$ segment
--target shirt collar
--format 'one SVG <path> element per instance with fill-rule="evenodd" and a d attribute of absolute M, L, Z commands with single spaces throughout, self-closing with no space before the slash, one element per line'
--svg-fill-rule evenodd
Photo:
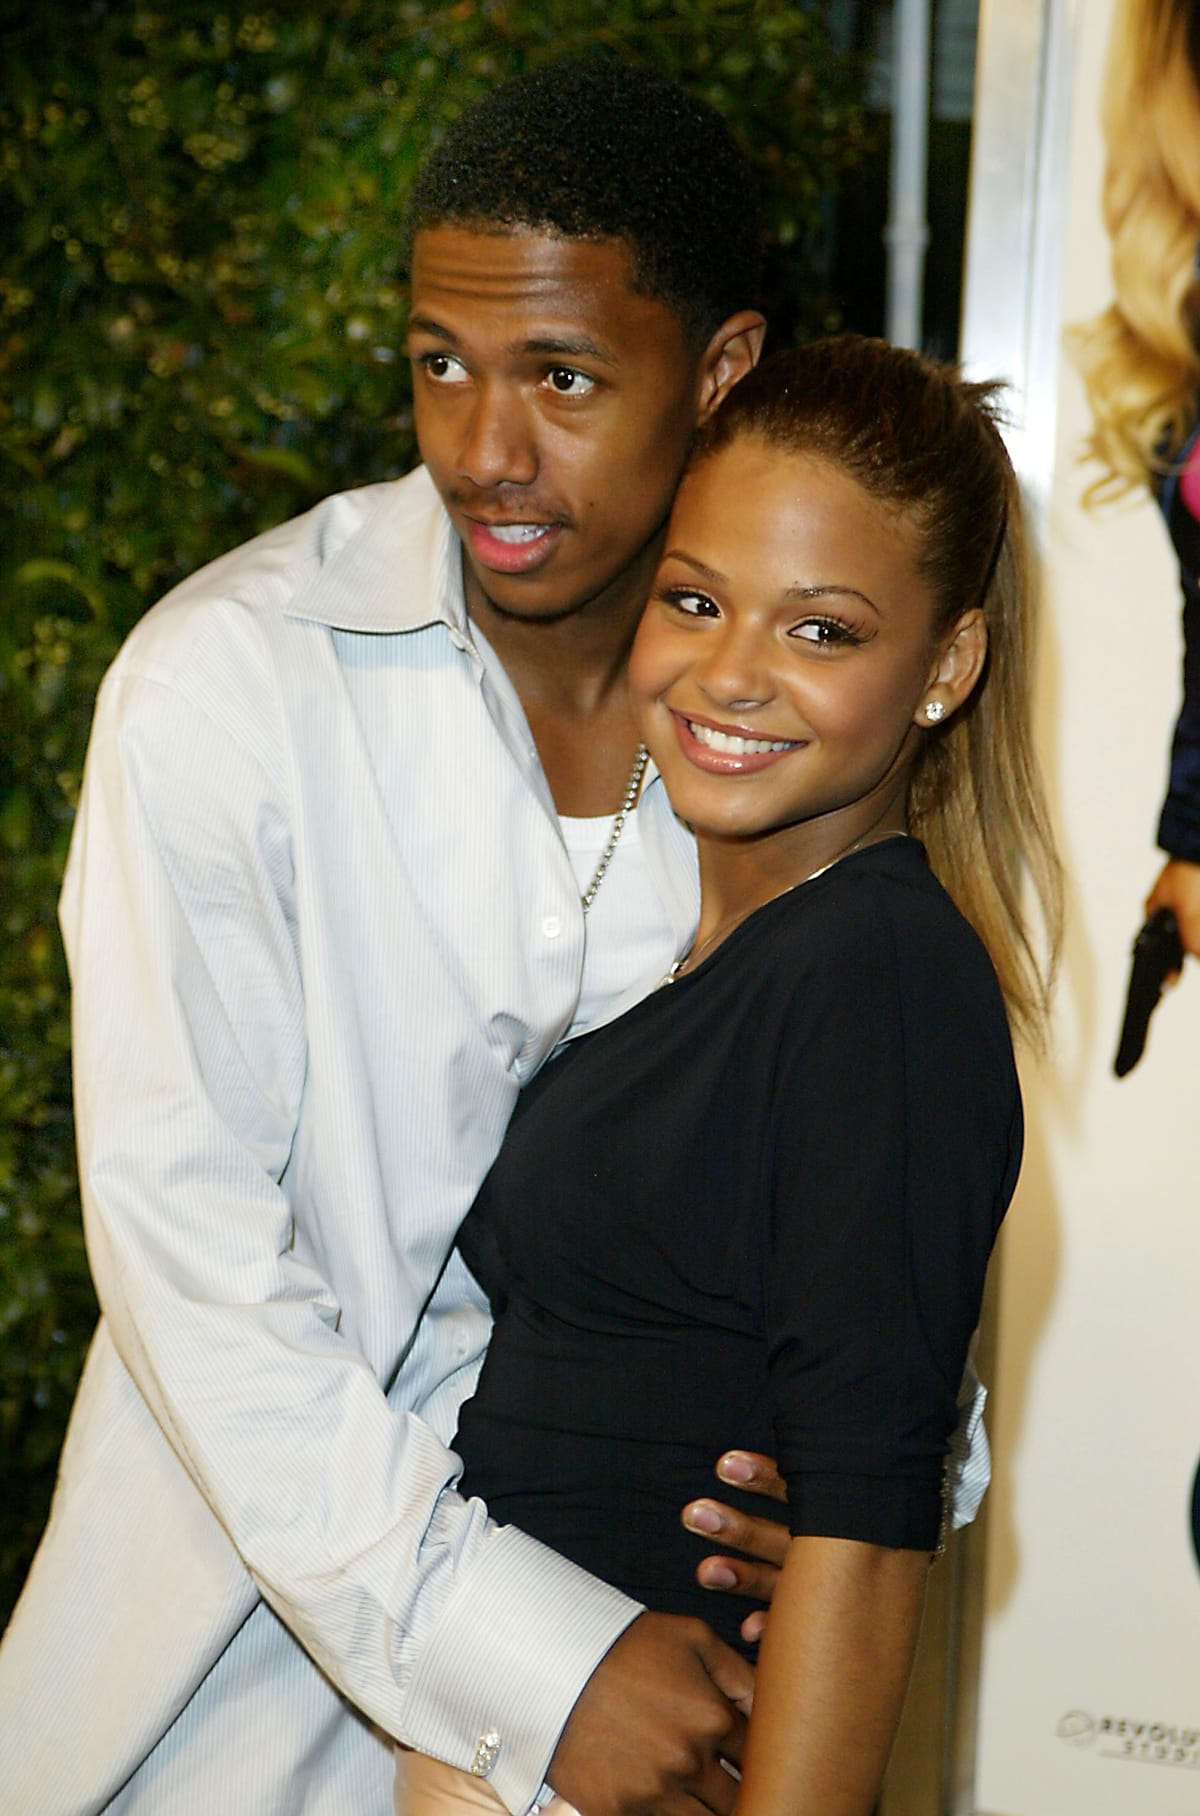
<path fill-rule="evenodd" d="M 320 623 L 334 629 L 380 634 L 415 631 L 440 623 L 447 626 L 459 647 L 473 647 L 463 590 L 461 545 L 426 470 L 419 468 L 405 478 L 336 498 L 316 548 L 320 564 L 311 583 L 301 588 L 286 608 L 287 617 Z M 356 518 L 339 539 L 338 513 L 354 513 Z"/>

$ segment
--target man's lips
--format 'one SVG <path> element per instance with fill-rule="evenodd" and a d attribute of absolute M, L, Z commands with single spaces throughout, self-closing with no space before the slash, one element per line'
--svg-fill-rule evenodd
<path fill-rule="evenodd" d="M 472 553 L 481 565 L 493 571 L 505 573 L 524 573 L 539 567 L 547 560 L 562 533 L 561 524 L 545 522 L 501 521 L 489 522 L 468 515 L 465 519 L 465 529 Z"/>
<path fill-rule="evenodd" d="M 806 740 L 788 740 L 757 737 L 745 729 L 719 726 L 708 720 L 694 718 L 673 710 L 672 717 L 683 754 L 695 767 L 717 774 L 741 775 L 755 772 L 772 766 L 794 751 L 804 747 Z"/>

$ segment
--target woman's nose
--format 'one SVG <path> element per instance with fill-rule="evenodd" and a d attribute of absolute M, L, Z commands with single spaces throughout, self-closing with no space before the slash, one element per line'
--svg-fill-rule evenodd
<path fill-rule="evenodd" d="M 729 626 L 720 631 L 711 641 L 697 678 L 710 697 L 726 709 L 751 710 L 768 702 L 776 691 L 761 634 L 748 627 Z"/>

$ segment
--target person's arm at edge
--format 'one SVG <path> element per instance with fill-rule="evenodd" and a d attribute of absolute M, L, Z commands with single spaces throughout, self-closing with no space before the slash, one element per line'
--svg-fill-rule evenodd
<path fill-rule="evenodd" d="M 792 1539 L 773 1600 L 761 1650 L 737 1816 L 871 1816 L 900 1718 L 918 1636 L 929 1558 L 925 1552 L 891 1549 L 849 1540 L 804 1536 Z"/>
<path fill-rule="evenodd" d="M 1171 536 L 1180 555 L 1183 593 L 1183 696 L 1172 738 L 1168 786 L 1158 825 L 1158 843 L 1168 856 L 1147 897 L 1144 910 L 1148 916 L 1161 907 L 1170 907 L 1178 922 L 1185 953 L 1200 957 L 1200 585 L 1190 572 L 1183 545 L 1189 541 L 1200 548 L 1200 528 L 1176 495 L 1169 520 Z"/>
<path fill-rule="evenodd" d="M 1154 914 L 1159 908 L 1169 907 L 1175 915 L 1185 953 L 1200 958 L 1200 863 L 1170 856 L 1161 870 L 1144 904 L 1146 916 Z"/>

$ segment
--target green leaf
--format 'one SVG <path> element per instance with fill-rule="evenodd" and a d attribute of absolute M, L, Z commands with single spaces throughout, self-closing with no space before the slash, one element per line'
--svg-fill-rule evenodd
<path fill-rule="evenodd" d="M 100 588 L 71 564 L 60 560 L 42 557 L 29 560 L 16 569 L 12 577 L 14 585 L 23 588 L 55 584 L 63 586 L 78 594 L 86 601 L 94 616 L 100 623 L 107 623 L 108 617 L 106 601 Z"/>
<path fill-rule="evenodd" d="M 315 490 L 319 484 L 319 475 L 311 460 L 298 450 L 273 447 L 240 448 L 238 457 L 241 462 L 263 471 L 278 473 L 306 489 Z"/>

